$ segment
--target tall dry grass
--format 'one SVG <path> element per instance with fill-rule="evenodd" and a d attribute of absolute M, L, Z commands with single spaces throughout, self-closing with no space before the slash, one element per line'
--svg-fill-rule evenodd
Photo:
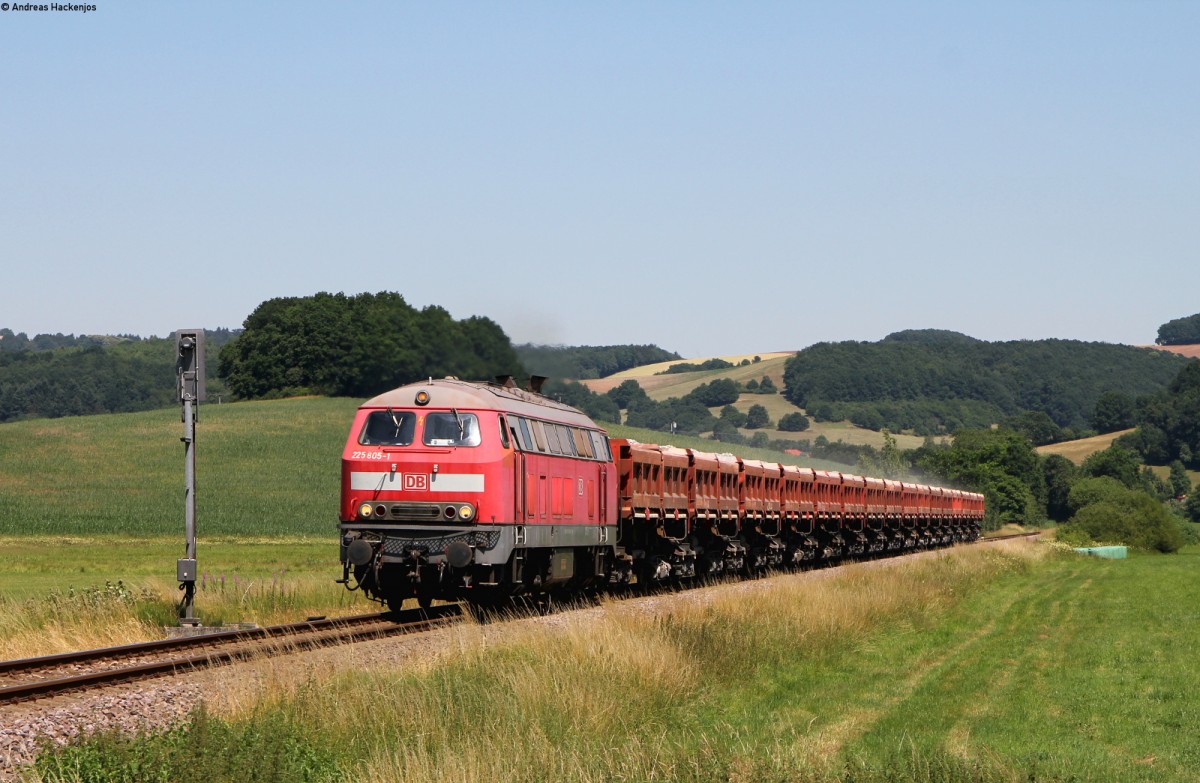
<path fill-rule="evenodd" d="M 0 596 L 0 661 L 160 639 L 164 637 L 166 627 L 178 625 L 177 605 L 181 595 L 175 583 L 153 578 L 133 587 L 117 580 L 78 589 L 52 590 L 42 595 L 19 598 Z M 207 626 L 220 626 L 227 623 L 253 623 L 261 625 L 295 622 L 317 613 L 332 616 L 370 612 L 374 606 L 334 585 L 329 575 L 311 574 L 292 575 L 282 571 L 268 576 L 240 577 L 234 573 L 206 576 L 198 586 L 196 604 L 200 620 Z"/>
<path fill-rule="evenodd" d="M 425 781 L 502 779 L 508 781 L 723 781 L 844 779 L 847 768 L 802 715 L 734 716 L 738 683 L 759 671 L 785 668 L 810 659 L 853 653 L 876 638 L 881 625 L 929 624 L 972 590 L 999 575 L 1028 569 L 1046 550 L 1023 542 L 994 548 L 974 548 L 883 567 L 856 566 L 697 592 L 671 600 L 668 609 L 646 613 L 637 602 L 606 604 L 598 609 L 502 626 L 461 625 L 439 650 L 388 666 L 364 668 L 352 647 L 327 653 L 320 663 L 306 668 L 265 660 L 254 675 L 225 676 L 221 696 L 209 703 L 212 718 L 258 736 L 265 726 L 288 725 L 340 758 L 346 779 Z M 929 769 L 912 779 L 938 779 L 953 760 L 920 758 Z M 990 779 L 988 770 L 951 771 L 950 779 Z"/>

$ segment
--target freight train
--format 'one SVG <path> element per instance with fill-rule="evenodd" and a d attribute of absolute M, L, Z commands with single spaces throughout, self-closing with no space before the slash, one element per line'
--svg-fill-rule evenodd
<path fill-rule="evenodd" d="M 402 386 L 367 401 L 357 411 L 342 455 L 340 517 L 342 583 L 394 609 L 414 597 L 422 607 L 437 599 L 489 604 L 522 594 L 538 595 L 626 585 L 643 585 L 740 574 L 952 544 L 977 539 L 985 508 L 982 494 L 746 459 L 737 456 L 613 439 L 581 411 L 540 395 L 536 377 L 527 391 L 508 378 L 482 384 L 447 378 Z"/>

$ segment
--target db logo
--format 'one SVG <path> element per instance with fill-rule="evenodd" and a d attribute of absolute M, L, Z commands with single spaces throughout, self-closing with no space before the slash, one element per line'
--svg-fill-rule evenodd
<path fill-rule="evenodd" d="M 405 473 L 403 476 L 403 490 L 410 491 L 427 491 L 429 487 L 429 478 L 427 474 L 417 474 Z"/>

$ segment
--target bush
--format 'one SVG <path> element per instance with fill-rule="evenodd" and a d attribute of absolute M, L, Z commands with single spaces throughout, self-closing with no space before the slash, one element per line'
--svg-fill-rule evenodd
<path fill-rule="evenodd" d="M 1095 543 L 1088 534 L 1080 526 L 1068 524 L 1058 527 L 1056 534 L 1056 540 L 1071 547 L 1085 547 L 1094 545 Z"/>
<path fill-rule="evenodd" d="M 1088 504 L 1078 511 L 1067 527 L 1082 530 L 1093 540 L 1101 543 L 1124 544 L 1137 548 L 1167 553 L 1177 551 L 1183 544 L 1183 535 L 1178 523 L 1161 503 L 1143 492 L 1126 489 L 1122 495 Z"/>
<path fill-rule="evenodd" d="M 720 419 L 729 423 L 736 427 L 744 427 L 747 419 L 747 414 L 740 411 L 732 405 L 727 405 L 721 410 Z"/>
<path fill-rule="evenodd" d="M 768 412 L 764 406 L 756 404 L 751 406 L 748 412 L 745 427 L 749 429 L 759 429 L 771 426 L 771 424 Z"/>
<path fill-rule="evenodd" d="M 777 429 L 781 431 L 792 432 L 799 432 L 806 431 L 810 425 L 808 418 L 802 413 L 796 412 L 787 414 L 780 418 L 777 425 Z"/>

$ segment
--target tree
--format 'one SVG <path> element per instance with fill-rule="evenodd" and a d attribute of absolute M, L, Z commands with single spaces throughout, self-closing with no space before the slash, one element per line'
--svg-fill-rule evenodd
<path fill-rule="evenodd" d="M 1046 413 L 1039 411 L 1027 411 L 1006 421 L 1006 425 L 1024 434 L 1035 446 L 1039 446 L 1057 442 L 1062 440 L 1062 429 Z"/>
<path fill-rule="evenodd" d="M 720 411 L 720 419 L 729 423 L 736 427 L 741 427 L 745 426 L 747 418 L 747 414 L 740 411 L 732 405 L 727 405 Z"/>
<path fill-rule="evenodd" d="M 625 423 L 629 426 L 657 430 L 669 430 L 672 419 L 669 412 L 663 406 L 647 397 L 631 400 L 626 412 L 626 419 Z"/>
<path fill-rule="evenodd" d="M 663 429 L 670 430 L 672 422 L 678 432 L 697 434 L 712 430 L 717 421 L 706 406 L 696 400 L 689 397 L 670 398 L 660 403 L 660 407 L 670 418 Z"/>
<path fill-rule="evenodd" d="M 1126 395 L 1115 391 L 1107 391 L 1099 397 L 1091 414 L 1091 423 L 1098 433 L 1102 434 L 1127 429 L 1135 425 L 1135 405 L 1133 399 Z"/>
<path fill-rule="evenodd" d="M 1200 491 L 1190 495 L 1184 505 L 1184 511 L 1187 517 L 1193 522 L 1200 523 Z"/>
<path fill-rule="evenodd" d="M 1170 466 L 1169 480 L 1174 498 L 1180 498 L 1190 494 L 1192 490 L 1192 483 L 1183 463 L 1179 460 L 1174 460 Z"/>
<path fill-rule="evenodd" d="M 1178 459 L 1186 468 L 1200 469 L 1200 361 L 1193 359 L 1183 366 L 1164 392 L 1139 399 L 1137 404 L 1139 424 L 1132 437 L 1120 439 L 1124 444 L 1139 451 L 1148 464 L 1163 465 Z"/>
<path fill-rule="evenodd" d="M 733 380 L 721 378 L 708 383 L 704 383 L 695 388 L 686 396 L 695 399 L 708 407 L 715 407 L 735 403 L 740 395 L 737 384 Z"/>
<path fill-rule="evenodd" d="M 1156 344 L 1163 345 L 1200 344 L 1200 313 L 1191 316 L 1175 319 L 1163 324 L 1159 328 Z"/>
<path fill-rule="evenodd" d="M 1129 489 L 1116 479 L 1106 476 L 1101 477 L 1081 478 L 1071 487 L 1068 497 L 1068 507 L 1072 516 L 1085 507 L 1092 504 L 1104 502 L 1119 503 Z"/>
<path fill-rule="evenodd" d="M 597 394 L 579 382 L 550 379 L 542 388 L 543 395 L 577 408 L 595 420 L 616 423 L 620 423 L 620 411 L 615 402 L 608 396 Z"/>
<path fill-rule="evenodd" d="M 895 437 L 885 429 L 882 432 L 885 442 L 876 454 L 865 452 L 859 456 L 857 464 L 863 474 L 886 479 L 897 479 L 902 477 L 908 472 L 909 466 L 897 446 Z"/>
<path fill-rule="evenodd" d="M 682 358 L 676 353 L 670 352 L 653 345 L 574 346 L 524 344 L 514 346 L 520 361 L 530 372 L 551 378 L 578 379 L 603 378 L 630 368 Z"/>
<path fill-rule="evenodd" d="M 1079 473 L 1079 469 L 1069 460 L 1061 455 L 1049 454 L 1043 460 L 1042 465 L 1047 491 L 1047 516 L 1057 522 L 1065 522 L 1070 518 L 1072 511 L 1068 502 L 1070 490 Z"/>
<path fill-rule="evenodd" d="M 1107 476 L 1114 478 L 1129 488 L 1136 488 L 1143 485 L 1139 474 L 1140 462 L 1135 452 L 1120 445 L 1115 444 L 1109 448 L 1093 454 L 1086 458 L 1081 468 L 1083 474 L 1094 477 Z"/>
<path fill-rule="evenodd" d="M 988 524 L 1007 522 L 1036 522 L 1044 516 L 1046 485 L 1040 459 L 1027 438 L 1015 431 L 1003 429 L 990 430 L 959 430 L 950 448 L 928 450 L 919 458 L 918 466 L 927 473 L 944 479 L 956 485 L 983 492 L 988 500 Z"/>
<path fill-rule="evenodd" d="M 771 423 L 768 412 L 764 406 L 757 404 L 750 406 L 747 415 L 747 420 L 745 426 L 748 429 L 759 429 L 771 426 Z"/>
<path fill-rule="evenodd" d="M 636 380 L 630 379 L 624 381 L 618 386 L 605 393 L 609 397 L 622 409 L 628 409 L 634 401 L 641 401 L 648 400 L 649 397 Z"/>
<path fill-rule="evenodd" d="M 770 376 L 764 375 L 758 385 L 758 393 L 763 394 L 775 394 L 778 390 Z"/>
<path fill-rule="evenodd" d="M 754 434 L 750 439 L 748 445 L 757 448 L 768 448 L 770 445 L 770 439 L 766 432 L 759 431 L 754 433 Z"/>
<path fill-rule="evenodd" d="M 456 322 L 445 309 L 433 305 L 416 312 L 397 292 L 352 295 L 321 293 L 306 297 L 286 297 L 264 301 L 245 321 L 243 333 L 220 350 L 219 372 L 232 391 L 243 399 L 303 392 L 348 396 L 369 396 L 425 377 L 450 375 L 474 379 L 524 372 L 506 336 L 496 323 L 479 316 Z"/>
<path fill-rule="evenodd" d="M 782 415 L 777 424 L 777 429 L 781 431 L 794 432 L 801 432 L 807 430 L 810 425 L 808 418 L 802 413 L 798 412 Z"/>
<path fill-rule="evenodd" d="M 726 421 L 718 420 L 713 429 L 713 438 L 722 442 L 740 444 L 745 442 L 745 438 L 738 429 Z"/>

